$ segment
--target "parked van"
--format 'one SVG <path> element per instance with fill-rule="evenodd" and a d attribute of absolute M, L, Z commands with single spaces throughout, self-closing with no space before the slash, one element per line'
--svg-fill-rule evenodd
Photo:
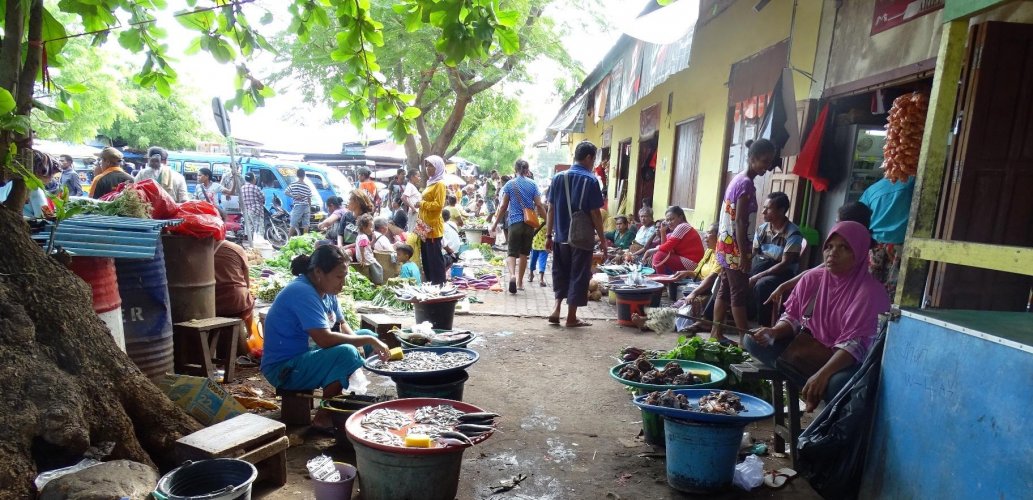
<path fill-rule="evenodd" d="M 266 197 L 267 209 L 272 203 L 272 196 L 277 196 L 283 204 L 284 209 L 289 211 L 294 201 L 285 195 L 285 190 L 291 183 L 295 182 L 297 169 L 302 167 L 306 172 L 306 178 L 315 195 L 312 201 L 313 206 L 318 206 L 321 211 L 324 207 L 324 199 L 334 196 L 345 197 L 350 191 L 350 187 L 342 174 L 336 170 L 326 167 L 272 158 L 258 158 L 250 157 L 241 159 L 244 174 L 251 172 L 255 174 L 258 183 Z"/>

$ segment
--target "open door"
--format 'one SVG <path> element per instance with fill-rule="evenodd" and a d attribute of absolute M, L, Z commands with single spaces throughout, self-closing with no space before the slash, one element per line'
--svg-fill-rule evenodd
<path fill-rule="evenodd" d="M 1030 198 L 1033 188 L 1033 25 L 995 22 L 988 22 L 977 27 L 970 42 L 971 49 L 959 107 L 960 125 L 945 185 L 940 239 L 1016 246 L 1033 247 L 1033 203 Z M 967 309 L 1022 311 L 1026 309 L 1033 278 L 1022 275 L 954 265 L 938 265 L 931 277 L 930 297 L 932 307 Z"/>

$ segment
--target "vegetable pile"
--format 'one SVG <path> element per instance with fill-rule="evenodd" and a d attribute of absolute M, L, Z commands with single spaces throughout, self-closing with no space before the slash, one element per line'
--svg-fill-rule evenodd
<path fill-rule="evenodd" d="M 377 293 L 377 287 L 367 278 L 359 272 L 348 272 L 346 278 L 344 287 L 341 294 L 347 294 L 356 300 L 368 301 L 373 299 Z"/>
<path fill-rule="evenodd" d="M 706 340 L 699 337 L 688 338 L 680 335 L 676 347 L 664 355 L 663 359 L 681 359 L 698 361 L 715 365 L 727 370 L 729 365 L 743 362 L 749 359 L 749 354 L 735 346 L 725 346 L 716 341 Z"/>
<path fill-rule="evenodd" d="M 308 256 L 315 250 L 315 243 L 321 239 L 321 235 L 317 233 L 307 233 L 307 234 L 291 238 L 279 251 L 277 257 L 266 262 L 267 266 L 284 270 L 289 271 L 291 262 L 296 257 L 303 254 Z"/>
<path fill-rule="evenodd" d="M 928 99 L 924 94 L 916 92 L 899 96 L 894 100 L 886 127 L 887 131 L 884 154 L 885 177 L 894 182 L 906 181 L 917 173 L 918 162 L 928 107 Z"/>
<path fill-rule="evenodd" d="M 136 189 L 125 189 L 111 201 L 102 201 L 82 199 L 76 200 L 69 203 L 69 210 L 76 207 L 82 214 L 87 214 L 141 218 L 151 218 L 152 206 Z"/>
<path fill-rule="evenodd" d="M 406 311 L 414 309 L 412 303 L 400 300 L 398 297 L 398 290 L 405 286 L 415 284 L 415 280 L 410 278 L 390 278 L 384 286 L 378 287 L 374 295 L 371 300 L 373 306 L 389 308 Z"/>

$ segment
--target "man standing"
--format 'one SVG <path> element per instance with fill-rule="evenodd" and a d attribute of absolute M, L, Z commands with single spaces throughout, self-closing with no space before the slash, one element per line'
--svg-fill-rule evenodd
<path fill-rule="evenodd" d="M 59 183 L 59 189 L 66 187 L 68 191 L 68 196 L 82 196 L 84 193 L 78 173 L 74 171 L 73 159 L 70 155 L 64 154 L 60 156 L 60 162 L 61 173 Z"/>
<path fill-rule="evenodd" d="M 784 192 L 773 192 L 768 195 L 762 210 L 763 223 L 758 229 L 755 235 L 753 245 L 755 253 L 752 263 L 749 284 L 753 292 L 753 299 L 758 316 L 757 319 L 761 326 L 772 326 L 771 304 L 765 304 L 772 292 L 780 285 L 795 276 L 803 242 L 803 238 L 799 228 L 788 219 L 787 214 L 790 207 L 790 200 Z"/>
<path fill-rule="evenodd" d="M 546 247 L 554 251 L 553 268 L 553 288 L 555 296 L 555 308 L 548 321 L 553 324 L 559 324 L 562 301 L 567 299 L 568 311 L 565 326 L 570 327 L 592 326 L 589 323 L 579 320 L 576 315 L 577 308 L 587 305 L 593 251 L 574 247 L 568 243 L 573 213 L 584 211 L 588 212 L 604 256 L 606 252 L 606 241 L 600 209 L 603 205 L 603 197 L 597 179 L 591 170 L 596 158 L 597 147 L 589 141 L 583 141 L 575 148 L 574 163 L 570 169 L 553 177 L 549 192 L 549 201 L 546 228 Z"/>
<path fill-rule="evenodd" d="M 95 170 L 96 174 L 90 188 L 90 198 L 98 199 L 112 191 L 118 186 L 125 182 L 133 182 L 133 178 L 121 169 L 121 164 L 123 157 L 122 153 L 118 150 L 112 147 L 105 147 L 99 155 L 98 167 Z"/>
<path fill-rule="evenodd" d="M 264 210 L 265 198 L 263 193 L 260 188 L 256 185 L 256 178 L 254 172 L 248 172 L 245 177 L 245 184 L 242 186 L 240 195 L 245 231 L 249 244 L 254 248 L 254 234 L 264 234 Z"/>
<path fill-rule="evenodd" d="M 206 201 L 218 208 L 221 208 L 222 202 L 222 193 L 223 189 L 221 185 L 213 180 L 214 174 L 210 168 L 204 167 L 199 169 L 198 174 L 198 182 L 195 186 L 195 192 L 194 199 L 202 201 Z"/>
<path fill-rule="evenodd" d="M 135 177 L 135 181 L 139 182 L 148 179 L 152 179 L 172 197 L 177 204 L 188 200 L 188 192 L 185 179 L 182 174 L 171 169 L 167 164 L 168 152 L 160 147 L 152 146 L 147 150 L 148 166 L 140 170 Z"/>
<path fill-rule="evenodd" d="M 305 233 L 308 226 L 311 213 L 311 205 L 312 191 L 306 182 L 306 174 L 304 170 L 300 168 L 296 171 L 297 180 L 290 184 L 284 193 L 293 200 L 293 204 L 290 214 L 290 236 L 301 235 Z"/>

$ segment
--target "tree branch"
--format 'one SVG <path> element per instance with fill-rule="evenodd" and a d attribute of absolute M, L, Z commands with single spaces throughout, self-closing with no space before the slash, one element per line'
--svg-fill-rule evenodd
<path fill-rule="evenodd" d="M 30 8 L 27 51 L 24 64 L 19 76 L 18 91 L 16 95 L 17 109 L 17 114 L 28 115 L 32 109 L 33 89 L 37 74 L 42 64 L 43 45 L 42 38 L 43 13 L 44 9 L 43 0 L 32 0 Z"/>
<path fill-rule="evenodd" d="M 0 47 L 0 87 L 8 90 L 17 97 L 17 83 L 19 79 L 19 71 L 21 67 L 20 54 L 20 42 L 24 34 L 24 19 L 23 2 L 6 0 L 5 31 L 2 47 Z"/>
<path fill-rule="evenodd" d="M 418 132 L 420 140 L 420 145 L 424 152 L 431 148 L 431 143 L 427 129 L 426 124 L 425 115 L 421 114 L 416 120 L 416 125 Z"/>
<path fill-rule="evenodd" d="M 450 158 L 454 156 L 460 152 L 465 144 L 472 138 L 474 133 L 478 130 L 482 123 L 478 122 L 478 123 L 470 127 L 448 153 L 443 158 Z"/>
<path fill-rule="evenodd" d="M 429 87 L 438 68 L 443 61 L 443 55 L 438 54 L 432 66 L 425 72 L 422 75 L 416 90 L 416 97 L 414 103 L 418 108 L 425 93 Z"/>

